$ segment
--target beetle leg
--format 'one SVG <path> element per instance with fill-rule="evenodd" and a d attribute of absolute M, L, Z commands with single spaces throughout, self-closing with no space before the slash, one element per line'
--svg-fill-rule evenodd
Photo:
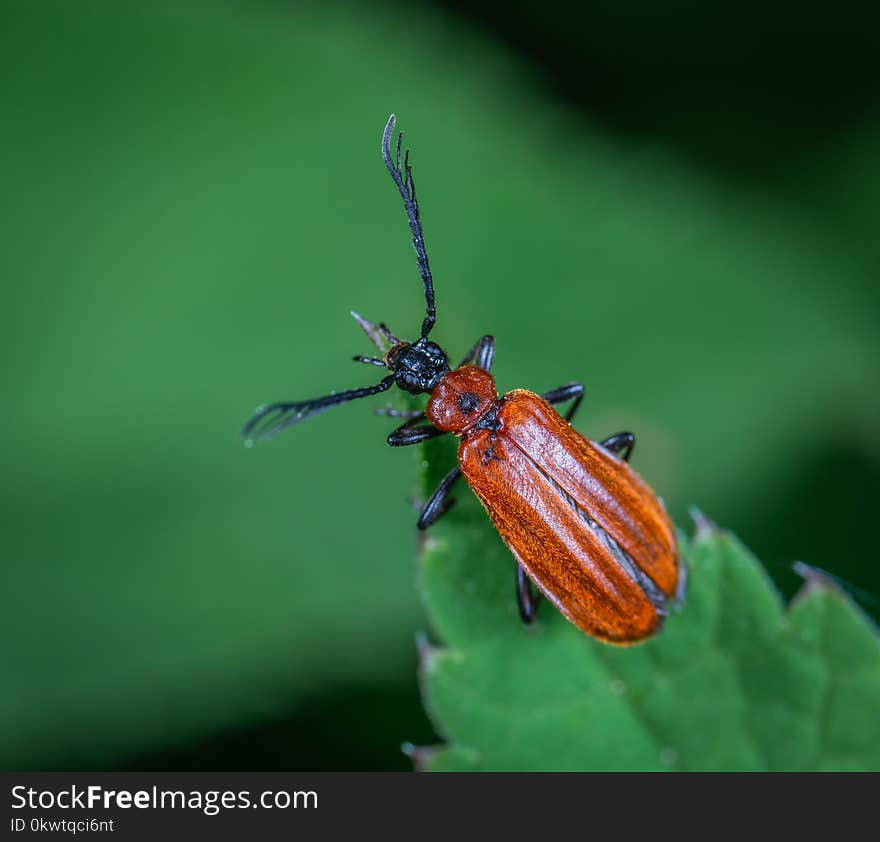
<path fill-rule="evenodd" d="M 454 501 L 448 495 L 455 482 L 461 477 L 461 470 L 456 466 L 445 476 L 436 490 L 425 505 L 420 515 L 417 525 L 419 530 L 426 529 L 448 511 Z"/>
<path fill-rule="evenodd" d="M 581 383 L 570 383 L 552 390 L 543 394 L 542 398 L 551 404 L 563 403 L 569 400 L 573 400 L 572 404 L 564 417 L 566 421 L 571 421 L 580 405 L 584 392 L 584 385 Z"/>
<path fill-rule="evenodd" d="M 460 364 L 459 367 L 472 363 L 478 367 L 485 371 L 490 372 L 493 363 L 495 352 L 495 341 L 493 336 L 489 335 L 485 335 L 478 340 L 470 350 Z"/>
<path fill-rule="evenodd" d="M 524 624 L 531 624 L 536 618 L 541 595 L 533 586 L 523 567 L 517 562 L 516 569 L 516 592 L 520 616 Z"/>
<path fill-rule="evenodd" d="M 418 420 L 418 418 L 412 418 L 401 425 L 390 433 L 387 439 L 387 443 L 391 446 L 406 446 L 415 444 L 440 435 L 444 434 L 444 431 L 438 429 L 432 425 L 422 425 L 412 426 L 414 421 Z"/>
<path fill-rule="evenodd" d="M 421 420 L 424 416 L 424 412 L 419 411 L 415 411 L 411 414 L 404 410 L 398 411 L 389 411 L 386 413 L 392 417 L 404 417 L 408 419 L 392 432 L 392 434 L 400 432 L 414 425 L 416 421 Z M 384 412 L 380 412 L 377 408 L 376 412 L 380 414 L 387 414 Z M 386 407 L 385 410 L 391 410 L 391 407 Z"/>
<path fill-rule="evenodd" d="M 600 442 L 600 445 L 614 454 L 620 456 L 624 461 L 628 462 L 631 456 L 635 442 L 635 437 L 633 433 L 629 432 L 622 432 L 611 436 Z"/>

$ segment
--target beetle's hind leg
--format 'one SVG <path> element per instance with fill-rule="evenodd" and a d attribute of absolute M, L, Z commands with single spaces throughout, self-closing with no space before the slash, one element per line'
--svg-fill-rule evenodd
<path fill-rule="evenodd" d="M 585 388 L 582 383 L 570 383 L 544 393 L 541 397 L 552 405 L 569 401 L 573 401 L 564 417 L 566 421 L 571 421 L 578 409 L 582 400 L 584 394 Z"/>
<path fill-rule="evenodd" d="M 635 444 L 635 437 L 633 433 L 629 432 L 622 432 L 611 436 L 600 442 L 600 445 L 604 448 L 627 462 L 629 461 Z"/>
<path fill-rule="evenodd" d="M 541 596 L 540 592 L 534 587 L 524 569 L 518 562 L 516 568 L 516 592 L 520 616 L 523 623 L 529 625 L 536 619 Z"/>
<path fill-rule="evenodd" d="M 449 510 L 454 503 L 454 499 L 448 496 L 451 489 L 461 475 L 460 467 L 454 467 L 444 478 L 423 509 L 417 524 L 419 530 L 425 530 Z"/>

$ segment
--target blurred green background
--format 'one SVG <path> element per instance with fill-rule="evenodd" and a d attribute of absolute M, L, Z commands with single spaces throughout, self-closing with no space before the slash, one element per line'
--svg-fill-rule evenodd
<path fill-rule="evenodd" d="M 437 339 L 457 358 L 484 331 L 496 335 L 498 386 L 543 390 L 577 378 L 588 386 L 578 426 L 594 438 L 630 428 L 639 436 L 634 462 L 684 524 L 691 503 L 743 537 L 787 594 L 798 584 L 787 568 L 794 558 L 828 569 L 871 595 L 880 592 L 880 567 L 871 528 L 880 498 L 880 254 L 875 241 L 880 198 L 880 111 L 872 42 L 878 16 L 869 4 L 832 8 L 813 0 L 792 10 L 737 3 L 546 4 L 313 2 L 66 2 L 4 3 L 0 33 L 0 214 L 3 268 L 2 613 L 0 624 L 0 764 L 1 768 L 406 769 L 401 741 L 432 742 L 416 687 L 414 634 L 425 626 L 415 587 L 414 454 L 384 446 L 389 424 L 364 403 L 337 409 L 264 447 L 242 449 L 236 432 L 256 404 L 372 383 L 376 373 L 349 360 L 371 348 L 347 313 L 351 307 L 412 337 L 421 322 L 423 303 L 403 211 L 379 157 L 379 132 L 393 109 L 411 145 L 438 297 Z"/>

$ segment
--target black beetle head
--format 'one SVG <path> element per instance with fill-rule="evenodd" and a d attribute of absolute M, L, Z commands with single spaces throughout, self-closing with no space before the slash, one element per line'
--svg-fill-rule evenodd
<path fill-rule="evenodd" d="M 393 368 L 396 384 L 402 389 L 412 394 L 431 393 L 438 383 L 450 370 L 447 357 L 439 345 L 423 338 L 410 345 L 402 345 L 389 361 L 389 367 Z"/>

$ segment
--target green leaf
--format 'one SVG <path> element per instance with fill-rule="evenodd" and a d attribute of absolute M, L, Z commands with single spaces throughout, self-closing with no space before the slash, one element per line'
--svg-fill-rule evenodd
<path fill-rule="evenodd" d="M 632 648 L 613 647 L 588 638 L 545 603 L 538 624 L 525 628 L 519 621 L 514 596 L 514 560 L 469 490 L 460 488 L 458 505 L 433 528 L 423 544 L 420 584 L 431 621 L 444 647 L 422 647 L 423 694 L 428 711 L 446 746 L 414 752 L 418 766 L 432 770 L 741 770 L 880 769 L 880 647 L 875 629 L 843 593 L 813 571 L 788 611 L 758 561 L 736 538 L 701 520 L 693 539 L 681 538 L 689 570 L 689 592 L 683 611 L 670 617 L 658 637 Z M 422 464 L 426 490 L 454 456 L 449 446 L 432 443 Z"/>

